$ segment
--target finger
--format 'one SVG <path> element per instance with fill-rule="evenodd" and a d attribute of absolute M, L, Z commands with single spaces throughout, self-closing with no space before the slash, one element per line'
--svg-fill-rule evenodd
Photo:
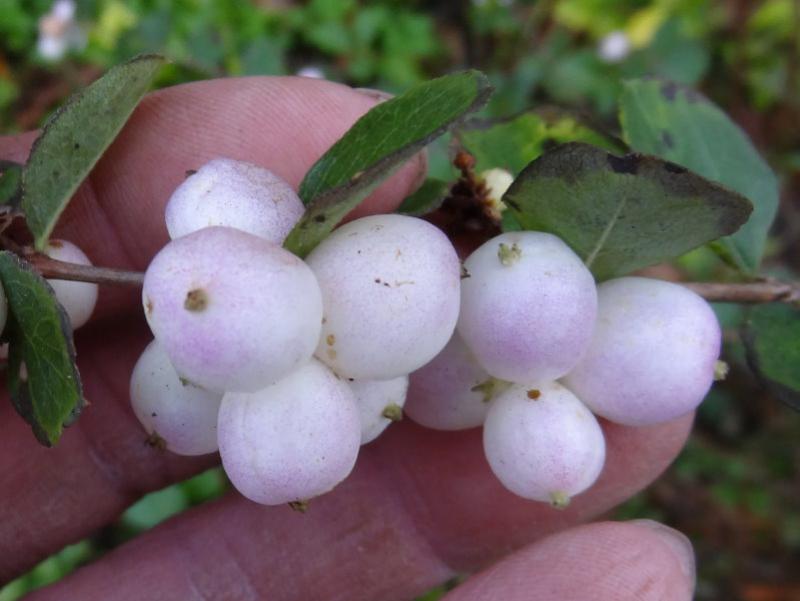
<path fill-rule="evenodd" d="M 53 552 L 88 535 L 117 517 L 125 508 L 145 493 L 183 479 L 217 462 L 217 456 L 190 458 L 159 451 L 146 443 L 146 434 L 129 408 L 128 385 L 133 364 L 150 339 L 141 318 L 117 328 L 113 336 L 97 331 L 78 331 L 78 362 L 83 378 L 85 396 L 90 403 L 76 423 L 65 431 L 57 448 L 44 448 L 35 441 L 29 427 L 14 411 L 7 398 L 0 401 L 0 425 L 4 451 L 0 456 L 0 585 L 28 569 Z"/>
<path fill-rule="evenodd" d="M 267 167 L 296 187 L 308 169 L 359 117 L 379 101 L 374 95 L 362 93 L 340 84 L 305 78 L 254 78 L 213 80 L 174 87 L 146 96 L 116 140 L 101 159 L 60 220 L 55 235 L 77 243 L 96 264 L 142 271 L 168 239 L 162 211 L 171 193 L 184 178 L 187 170 L 195 169 L 214 157 L 222 156 L 249 161 Z M 421 182 L 427 167 L 424 152 L 419 154 L 370 196 L 359 213 L 390 211 Z M 139 298 L 134 290 L 103 287 L 97 315 L 107 315 L 122 308 L 138 308 Z M 0 138 L 0 157 L 23 161 L 36 135 L 28 133 L 15 138 Z"/>
<path fill-rule="evenodd" d="M 407 433 L 389 432 L 377 450 L 385 454 L 385 463 L 400 465 L 391 475 L 398 489 L 411 495 L 409 510 L 420 527 L 429 533 L 428 540 L 436 553 L 457 569 L 470 572 L 485 564 L 488 559 L 495 559 L 538 538 L 590 520 L 611 509 L 652 482 L 672 461 L 684 444 L 692 426 L 693 414 L 656 426 L 634 428 L 600 420 L 606 440 L 606 462 L 599 479 L 588 491 L 573 498 L 565 510 L 555 510 L 546 504 L 528 501 L 507 491 L 492 473 L 483 453 L 481 429 L 449 433 L 409 427 Z"/>
<path fill-rule="evenodd" d="M 694 557 L 690 542 L 685 535 L 652 521 L 622 523 L 603 522 L 579 527 L 551 536 L 512 555 L 485 571 L 471 578 L 445 597 L 442 601 L 486 601 L 500 599 L 507 601 L 527 601 L 534 599 L 541 601 L 586 600 L 601 601 L 688 601 L 692 599 L 694 588 Z"/>
<path fill-rule="evenodd" d="M 653 479 L 673 458 L 685 439 L 691 420 L 687 418 L 656 427 L 635 429 L 608 425 L 608 466 L 597 485 L 575 499 L 571 508 L 564 512 L 516 497 L 504 490 L 490 472 L 480 450 L 480 432 L 441 433 L 404 423 L 364 450 L 351 477 L 330 493 L 311 501 L 307 514 L 298 514 L 285 507 L 266 508 L 232 494 L 220 501 L 190 511 L 153 530 L 43 593 L 38 599 L 80 598 L 89 600 L 112 597 L 123 600 L 162 596 L 175 599 L 242 598 L 296 599 L 300 598 L 405 600 L 456 573 L 476 569 L 537 538 L 589 519 L 614 506 Z"/>

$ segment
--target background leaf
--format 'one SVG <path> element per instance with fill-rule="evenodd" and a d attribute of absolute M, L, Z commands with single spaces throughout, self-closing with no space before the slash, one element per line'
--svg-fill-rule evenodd
<path fill-rule="evenodd" d="M 75 362 L 75 352 L 69 320 L 46 281 L 27 263 L 11 252 L 3 251 L 0 255 L 0 278 L 9 303 L 9 316 L 4 335 L 10 343 L 10 349 L 7 380 L 12 401 L 20 414 L 31 426 L 36 436 L 43 445 L 52 446 L 58 442 L 63 426 L 74 421 L 83 404 L 81 381 Z"/>
<path fill-rule="evenodd" d="M 285 243 L 287 248 L 300 256 L 305 256 L 334 228 L 337 223 L 400 165 L 446 131 L 467 114 L 481 108 L 487 101 L 492 89 L 484 75 L 476 71 L 468 71 L 443 77 L 419 84 L 401 95 L 377 105 L 364 116 L 312 166 L 300 186 L 300 196 L 308 206 L 306 214 L 290 233 Z"/>
<path fill-rule="evenodd" d="M 447 195 L 449 191 L 450 185 L 446 182 L 438 179 L 429 178 L 422 184 L 418 190 L 405 199 L 397 209 L 398 213 L 411 216 L 421 216 L 432 212 L 439 208 Z"/>
<path fill-rule="evenodd" d="M 618 157 L 596 147 L 580 143 L 568 143 L 547 152 L 533 162 L 519 175 L 503 199 L 524 229 L 552 232 L 562 238 L 585 260 L 599 280 L 617 276 L 679 255 L 702 244 L 733 232 L 745 222 L 752 207 L 746 199 L 676 165 L 653 157 L 635 154 Z"/>
<path fill-rule="evenodd" d="M 800 411 L 800 309 L 789 305 L 773 303 L 754 307 L 750 309 L 742 332 L 746 350 L 748 363 L 762 382 L 775 396 L 795 409 Z"/>
<path fill-rule="evenodd" d="M 492 120 L 470 120 L 458 128 L 455 134 L 461 147 L 476 158 L 476 171 L 480 172 L 493 168 L 503 168 L 516 175 L 528 164 L 548 149 L 558 144 L 575 141 L 586 142 L 616 152 L 621 152 L 626 149 L 622 143 L 582 122 L 578 117 L 567 112 L 556 109 L 545 109 L 528 111 L 508 119 Z"/>
<path fill-rule="evenodd" d="M 779 200 L 777 179 L 771 169 L 755 149 L 745 133 L 718 108 L 697 92 L 673 83 L 648 79 L 627 81 L 620 102 L 620 117 L 625 138 L 634 150 L 659 156 L 684 166 L 708 179 L 721 183 L 748 198 L 754 205 L 752 217 L 739 231 L 714 246 L 724 258 L 746 272 L 757 271 L 763 253 L 768 231 L 775 216 Z"/>
<path fill-rule="evenodd" d="M 14 206 L 18 203 L 21 189 L 21 181 L 22 165 L 6 161 L 0 161 L 0 205 L 10 205 Z"/>
<path fill-rule="evenodd" d="M 45 247 L 50 233 L 69 200 L 100 157 L 119 132 L 150 85 L 164 59 L 157 56 L 142 56 L 113 68 L 91 85 L 69 99 L 47 122 L 42 133 L 35 143 L 23 172 L 23 192 L 22 207 L 25 212 L 28 225 L 34 235 L 36 248 L 41 250 Z"/>

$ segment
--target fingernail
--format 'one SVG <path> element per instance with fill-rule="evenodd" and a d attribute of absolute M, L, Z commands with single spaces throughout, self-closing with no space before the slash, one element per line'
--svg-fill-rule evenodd
<path fill-rule="evenodd" d="M 669 547 L 679 562 L 680 567 L 694 591 L 696 579 L 695 557 L 692 544 L 688 537 L 682 533 L 670 527 L 650 519 L 639 519 L 629 521 L 647 528 L 657 534 Z"/>
<path fill-rule="evenodd" d="M 395 95 L 381 90 L 369 88 L 355 88 L 355 92 L 356 91 L 378 101 L 378 102 L 382 102 L 391 99 Z"/>

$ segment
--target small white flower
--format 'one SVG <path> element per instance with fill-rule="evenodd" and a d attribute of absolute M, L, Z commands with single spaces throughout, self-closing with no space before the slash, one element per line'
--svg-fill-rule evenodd
<path fill-rule="evenodd" d="M 80 49 L 86 44 L 86 36 L 75 20 L 76 6 L 74 0 L 56 0 L 48 13 L 41 17 L 38 24 L 39 32 L 39 37 L 37 41 L 37 53 L 44 59 L 48 61 L 59 61 L 71 49 Z"/>
<path fill-rule="evenodd" d="M 324 79 L 325 75 L 321 68 L 316 66 L 310 65 L 300 68 L 296 73 L 296 75 L 302 77 L 318 79 Z"/>
<path fill-rule="evenodd" d="M 37 41 L 37 52 L 44 60 L 55 62 L 63 57 L 67 50 L 67 45 L 65 37 L 61 36 L 41 35 Z"/>
<path fill-rule="evenodd" d="M 50 14 L 54 17 L 66 22 L 70 22 L 74 21 L 76 10 L 76 5 L 74 0 L 56 0 L 51 9 Z"/>
<path fill-rule="evenodd" d="M 615 31 L 610 33 L 601 39 L 598 46 L 598 52 L 599 56 L 604 62 L 611 63 L 615 63 L 620 62 L 628 56 L 631 50 L 631 43 L 626 33 L 619 31 Z"/>

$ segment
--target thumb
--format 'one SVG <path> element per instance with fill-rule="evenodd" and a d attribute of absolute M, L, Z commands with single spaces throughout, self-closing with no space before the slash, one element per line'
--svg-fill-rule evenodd
<path fill-rule="evenodd" d="M 487 570 L 476 575 L 445 597 L 444 601 L 488 601 L 496 599 L 507 601 L 590 601 L 658 601 L 664 599 L 675 601 L 688 601 L 692 599 L 695 584 L 694 557 L 690 542 L 685 536 L 670 528 L 647 519 L 624 523 L 603 522 L 577 527 L 546 538 L 511 555 Z"/>

